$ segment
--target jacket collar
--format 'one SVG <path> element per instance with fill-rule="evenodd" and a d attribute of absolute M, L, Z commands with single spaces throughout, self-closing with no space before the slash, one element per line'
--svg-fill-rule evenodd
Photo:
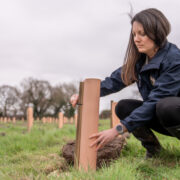
<path fill-rule="evenodd" d="M 159 49 L 159 50 L 155 55 L 149 62 L 149 63 L 143 66 L 142 61 L 142 60 L 138 61 L 137 65 L 138 69 L 141 67 L 142 67 L 142 70 L 141 68 L 140 73 L 148 70 L 155 69 L 159 69 L 160 67 L 161 62 L 163 61 L 164 57 L 167 53 L 170 46 L 170 43 L 168 42 L 167 41 L 163 48 Z M 145 62 L 144 60 L 145 58 L 143 60 L 143 64 Z"/>

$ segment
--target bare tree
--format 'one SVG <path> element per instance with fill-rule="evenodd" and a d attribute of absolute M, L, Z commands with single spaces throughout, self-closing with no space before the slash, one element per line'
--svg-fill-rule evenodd
<path fill-rule="evenodd" d="M 130 10 L 127 14 L 128 14 L 129 18 L 132 19 L 134 15 L 134 10 L 131 2 L 129 2 Z"/>
<path fill-rule="evenodd" d="M 66 117 L 72 117 L 74 115 L 75 109 L 71 106 L 69 104 L 71 95 L 77 93 L 77 88 L 75 84 L 73 83 L 68 83 L 70 84 L 65 83 L 64 85 L 63 83 L 63 89 L 65 93 L 65 100 L 66 104 L 63 106 L 63 110 Z"/>
<path fill-rule="evenodd" d="M 58 116 L 58 113 L 63 110 L 64 109 L 62 109 L 65 104 L 67 103 L 66 100 L 66 95 L 63 89 L 63 86 L 62 85 L 58 85 L 54 87 L 52 89 L 51 106 L 52 110 L 53 108 L 54 116 Z"/>
<path fill-rule="evenodd" d="M 0 86 L 0 103 L 1 115 L 4 116 L 11 116 L 16 115 L 20 108 L 20 93 L 17 88 L 16 88 L 12 86 L 6 85 L 2 85 L 4 86 Z"/>
<path fill-rule="evenodd" d="M 38 117 L 42 117 L 47 110 L 50 106 L 51 104 L 52 88 L 49 82 L 48 81 L 33 79 L 35 78 L 27 78 L 29 79 L 24 79 L 21 84 L 23 90 L 21 100 L 22 98 L 22 105 L 23 103 L 24 107 L 27 107 L 30 103 L 33 104 L 34 114 L 35 118 Z"/>

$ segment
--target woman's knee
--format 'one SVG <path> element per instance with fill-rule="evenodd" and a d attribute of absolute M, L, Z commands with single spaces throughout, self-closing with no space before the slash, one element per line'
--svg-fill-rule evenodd
<path fill-rule="evenodd" d="M 161 124 L 165 127 L 176 125 L 179 121 L 180 124 L 180 98 L 178 97 L 167 97 L 167 98 L 160 99 L 156 105 L 156 114 Z"/>
<path fill-rule="evenodd" d="M 124 115 L 127 108 L 127 105 L 126 100 L 121 100 L 116 104 L 115 108 L 115 112 L 117 116 L 121 119 L 124 119 L 125 118 Z"/>
<path fill-rule="evenodd" d="M 166 104 L 167 100 L 167 98 L 163 98 L 165 99 L 161 99 L 157 102 L 156 107 L 156 112 L 159 118 L 160 117 L 161 117 L 166 109 L 168 109 L 168 106 L 170 106 Z"/>
<path fill-rule="evenodd" d="M 130 114 L 135 108 L 139 107 L 142 103 L 142 101 L 131 99 L 122 99 L 124 100 L 120 100 L 117 104 L 115 108 L 115 112 L 118 117 L 122 120 L 126 118 L 126 117 L 130 115 Z"/>

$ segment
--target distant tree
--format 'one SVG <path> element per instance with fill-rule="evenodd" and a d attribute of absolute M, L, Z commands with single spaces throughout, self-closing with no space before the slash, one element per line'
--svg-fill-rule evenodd
<path fill-rule="evenodd" d="M 65 106 L 67 102 L 66 101 L 66 97 L 65 99 L 66 94 L 65 93 L 62 85 L 58 85 L 54 87 L 52 87 L 51 100 L 51 104 L 50 108 L 52 111 L 54 115 L 55 116 L 57 117 L 59 112 L 63 110 L 63 106 Z"/>
<path fill-rule="evenodd" d="M 42 117 L 50 106 L 52 101 L 51 99 L 52 95 L 52 88 L 49 82 L 48 81 L 40 80 L 33 78 L 26 78 L 28 79 L 24 79 L 21 84 L 22 89 L 23 89 L 21 98 L 22 100 L 22 106 L 24 106 L 24 110 L 30 104 L 34 105 L 33 106 L 35 119 L 37 117 Z"/>
<path fill-rule="evenodd" d="M 128 14 L 129 18 L 132 19 L 134 15 L 134 9 L 132 5 L 133 4 L 129 2 L 130 10 L 127 14 Z"/>
<path fill-rule="evenodd" d="M 72 94 L 77 93 L 77 89 L 74 83 L 68 83 L 60 84 L 56 86 L 52 87 L 48 81 L 33 79 L 35 78 L 27 78 L 29 79 L 24 79 L 21 84 L 22 89 L 21 100 L 21 110 L 25 116 L 27 106 L 30 104 L 34 105 L 33 106 L 35 119 L 37 117 L 42 117 L 47 115 L 54 116 L 58 117 L 57 116 L 60 111 L 63 111 L 67 117 L 72 117 L 74 114 L 74 108 L 72 108 L 69 104 L 70 98 Z"/>
<path fill-rule="evenodd" d="M 75 112 L 75 108 L 74 108 L 70 105 L 67 104 L 63 106 L 64 116 L 69 117 L 67 118 L 73 117 Z"/>
<path fill-rule="evenodd" d="M 68 83 L 63 83 L 62 85 L 64 93 L 65 91 L 65 95 L 66 103 L 67 101 L 70 102 L 67 100 L 70 100 L 70 98 L 72 95 L 73 94 L 77 93 L 78 91 L 76 85 L 72 82 Z"/>
<path fill-rule="evenodd" d="M 16 87 L 11 86 L 7 85 L 2 85 L 4 86 L 0 86 L 0 112 L 1 116 L 12 116 L 17 115 L 15 114 L 19 111 L 20 107 L 20 93 Z"/>
<path fill-rule="evenodd" d="M 111 115 L 111 111 L 109 110 L 103 110 L 100 114 L 100 119 L 109 119 Z"/>
<path fill-rule="evenodd" d="M 70 98 L 72 95 L 73 94 L 77 93 L 78 91 L 76 85 L 73 83 L 64 83 L 63 86 L 63 90 L 65 94 L 64 96 L 66 104 L 65 102 L 65 105 L 63 107 L 64 115 L 69 118 L 73 116 L 74 116 L 75 110 L 70 104 Z"/>

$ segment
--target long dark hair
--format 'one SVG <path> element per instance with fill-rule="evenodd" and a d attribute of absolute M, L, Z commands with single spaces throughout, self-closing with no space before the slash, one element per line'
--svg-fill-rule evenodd
<path fill-rule="evenodd" d="M 154 41 L 157 47 L 162 48 L 165 44 L 167 40 L 167 36 L 170 32 L 171 28 L 169 22 L 162 12 L 154 8 L 149 8 L 138 13 L 132 18 L 131 22 L 131 26 L 132 26 L 134 21 L 141 23 L 144 29 L 145 34 L 152 40 Z M 131 84 L 135 81 L 137 80 L 137 74 L 136 76 L 135 66 L 137 62 L 141 55 L 141 53 L 139 53 L 134 41 L 132 33 L 132 28 L 131 30 L 130 37 L 124 60 L 124 62 L 121 75 L 123 81 L 126 85 L 130 85 Z"/>

